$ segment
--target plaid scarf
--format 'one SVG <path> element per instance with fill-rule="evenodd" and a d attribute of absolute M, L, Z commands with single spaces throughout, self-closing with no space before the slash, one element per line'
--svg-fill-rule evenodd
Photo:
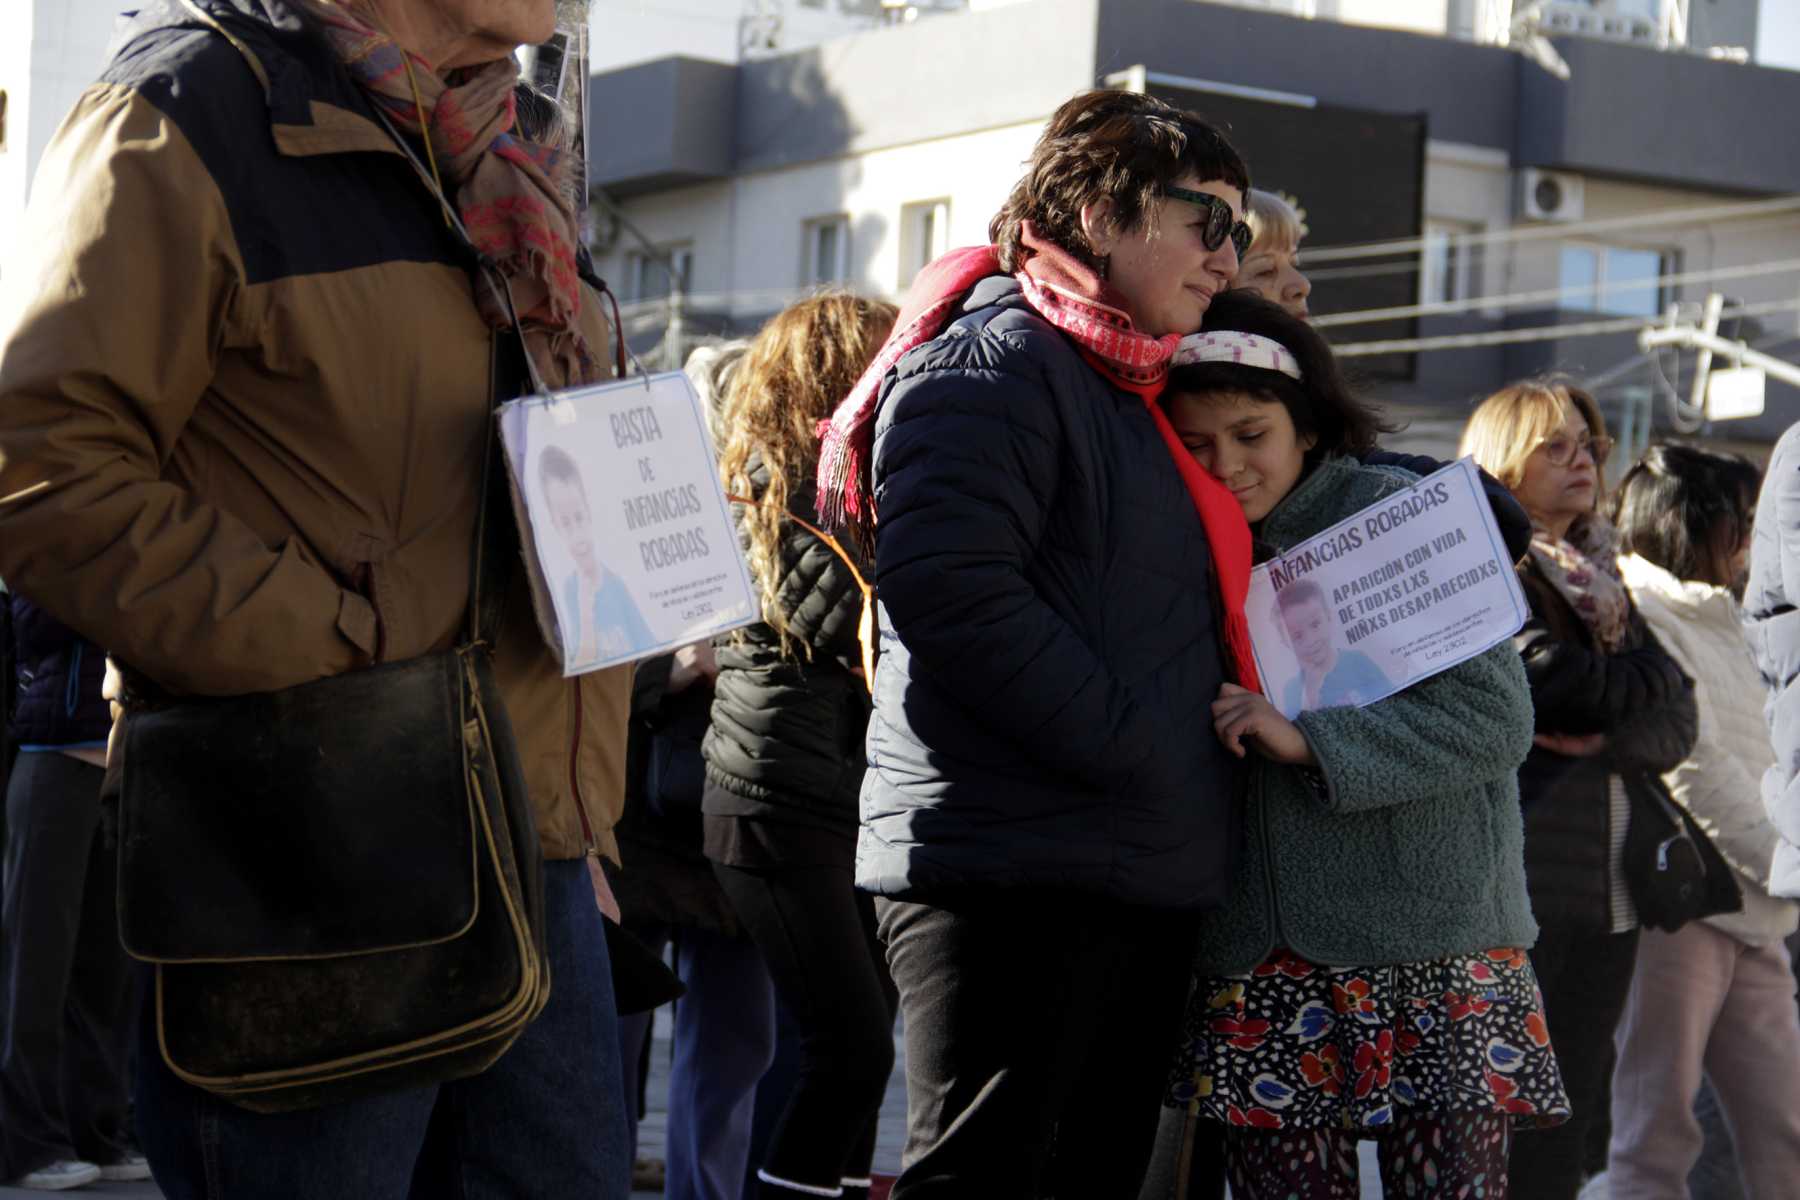
<path fill-rule="evenodd" d="M 1530 554 L 1548 580 L 1583 621 L 1604 653 L 1614 654 L 1635 649 L 1629 597 L 1618 566 L 1619 552 L 1618 537 L 1612 525 L 1597 514 L 1589 514 L 1572 524 L 1565 539 L 1534 525 Z"/>
<path fill-rule="evenodd" d="M 311 19 L 357 83 L 397 129 L 425 141 L 476 248 L 504 272 L 526 334 L 526 346 L 547 385 L 555 389 L 604 376 L 577 324 L 582 295 L 576 264 L 578 225 L 572 202 L 572 174 L 581 164 L 563 149 L 530 141 L 515 131 L 518 64 L 512 56 L 441 75 L 418 55 L 404 51 L 366 15 L 357 0 L 294 0 Z M 477 304 L 488 326 L 506 330 L 513 322 L 493 288 L 476 286 Z"/>
<path fill-rule="evenodd" d="M 1233 676 L 1243 687 L 1259 688 L 1245 611 L 1252 557 L 1250 533 L 1239 504 L 1226 487 L 1199 467 L 1183 446 L 1158 401 L 1180 335 L 1156 338 L 1135 330 L 1120 298 L 1093 269 L 1053 244 L 1040 239 L 1026 221 L 1022 241 L 1033 253 L 1016 276 L 1026 301 L 1044 319 L 1073 340 L 1086 362 L 1112 385 L 1141 397 L 1193 502 L 1211 545 L 1225 626 L 1224 637 Z M 817 508 L 826 527 L 850 533 L 866 551 L 872 549 L 876 518 L 870 476 L 870 462 L 882 380 L 904 354 L 938 336 L 976 282 L 1001 273 L 997 248 L 986 246 L 954 250 L 927 266 L 914 282 L 890 336 L 847 397 L 820 429 L 822 441 Z"/>

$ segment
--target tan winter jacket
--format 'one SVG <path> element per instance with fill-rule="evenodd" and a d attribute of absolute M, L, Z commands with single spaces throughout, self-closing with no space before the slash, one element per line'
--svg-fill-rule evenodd
<path fill-rule="evenodd" d="M 0 576 L 71 627 L 172 692 L 219 696 L 269 690 L 452 646 L 466 609 L 470 551 L 489 401 L 490 333 L 475 309 L 470 272 L 433 199 L 328 50 L 277 0 L 148 0 L 102 80 L 84 94 L 44 155 L 16 255 L 0 286 Z M 546 857 L 582 855 L 581 800 L 601 851 L 617 858 L 611 831 L 622 804 L 628 668 L 565 681 L 537 632 L 520 571 L 497 647 L 497 669 L 520 743 Z M 597 301 L 583 310 L 593 345 L 609 344 Z"/>

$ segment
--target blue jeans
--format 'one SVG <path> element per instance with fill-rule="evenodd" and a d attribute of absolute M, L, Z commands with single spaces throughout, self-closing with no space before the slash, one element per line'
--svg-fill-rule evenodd
<path fill-rule="evenodd" d="M 369 1097 L 315 1110 L 281 1114 L 254 1114 L 177 1080 L 160 1059 L 148 1002 L 140 1029 L 136 1115 L 141 1141 L 166 1200 L 402 1200 L 411 1195 L 423 1200 L 626 1200 L 629 1184 L 624 1098 L 620 1093 L 618 1024 L 604 931 L 583 861 L 544 863 L 545 907 L 552 988 L 545 1010 L 489 1070 L 468 1079 Z"/>
<path fill-rule="evenodd" d="M 758 949 L 748 939 L 685 927 L 672 931 L 675 971 L 689 989 L 675 1004 L 667 1122 L 665 1195 L 670 1200 L 739 1200 L 750 1155 L 752 1119 L 758 1084 L 774 1055 L 774 989 Z M 638 1056 L 651 1030 L 652 1014 L 646 1013 L 622 1019 L 628 1089 L 634 1098 Z M 637 931 L 657 951 L 672 938 L 668 926 Z"/>

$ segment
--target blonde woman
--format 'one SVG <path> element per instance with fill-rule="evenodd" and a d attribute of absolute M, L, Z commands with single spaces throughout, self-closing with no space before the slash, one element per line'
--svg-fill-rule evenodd
<path fill-rule="evenodd" d="M 1525 663 L 1536 716 L 1535 746 L 1520 773 L 1528 889 L 1541 934 L 1530 955 L 1545 1001 L 1548 1030 L 1574 1114 L 1566 1124 L 1517 1138 L 1509 1160 L 1513 1194 L 1533 1200 L 1573 1200 L 1581 1186 L 1588 1124 L 1605 1103 L 1612 1034 L 1625 1004 L 1638 944 L 1638 923 L 1623 872 L 1623 847 L 1630 814 L 1620 771 L 1670 771 L 1694 745 L 1696 715 L 1690 682 L 1648 631 L 1619 575 L 1616 535 L 1596 509 L 1611 441 L 1591 395 L 1557 380 L 1512 385 L 1491 395 L 1472 415 L 1460 447 L 1511 490 L 1533 521 L 1531 547 L 1517 568 L 1532 614 L 1515 639 Z"/>
<path fill-rule="evenodd" d="M 1254 239 L 1242 259 L 1234 286 L 1254 291 L 1268 301 L 1279 304 L 1291 314 L 1302 319 L 1307 319 L 1311 283 L 1299 267 L 1299 248 L 1308 231 L 1302 212 L 1283 195 L 1253 188 L 1248 194 L 1245 219 Z"/>
<path fill-rule="evenodd" d="M 867 1195 L 878 1111 L 893 1064 L 892 1028 L 897 999 L 876 934 L 871 897 L 855 890 L 852 873 L 869 704 L 857 638 L 863 599 L 849 562 L 813 531 L 818 424 L 850 389 L 887 336 L 895 317 L 894 307 L 833 290 L 799 302 L 771 319 L 732 374 L 722 413 L 721 473 L 728 492 L 753 502 L 738 507 L 740 529 L 762 597 L 764 622 L 716 643 L 718 669 L 710 727 L 705 735 L 704 850 L 732 906 L 766 960 L 777 993 L 800 1027 L 801 1057 L 798 1080 L 757 1171 L 759 1199 Z"/>

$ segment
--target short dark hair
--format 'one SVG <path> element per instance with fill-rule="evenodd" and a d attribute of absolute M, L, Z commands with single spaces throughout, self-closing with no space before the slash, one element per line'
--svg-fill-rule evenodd
<path fill-rule="evenodd" d="M 569 453 L 560 447 L 552 445 L 545 448 L 539 456 L 538 467 L 540 486 L 546 490 L 551 482 L 574 485 L 585 497 L 585 486 L 577 463 Z"/>
<path fill-rule="evenodd" d="M 1111 198 L 1113 230 L 1134 230 L 1154 215 L 1162 189 L 1191 172 L 1202 182 L 1224 181 L 1247 193 L 1251 185 L 1248 167 L 1223 134 L 1200 116 L 1141 93 L 1099 89 L 1079 94 L 1057 108 L 1033 149 L 1026 171 L 990 224 L 989 235 L 1007 272 L 1017 271 L 1031 254 L 1021 244 L 1022 222 L 1032 221 L 1035 232 L 1094 268 L 1100 262 L 1081 230 L 1080 209 L 1103 198 Z"/>
<path fill-rule="evenodd" d="M 1661 444 L 1650 447 L 1625 475 L 1616 493 L 1614 519 L 1619 531 L 1622 551 L 1640 556 L 1682 579 L 1725 585 L 1731 581 L 1711 578 L 1715 565 L 1739 545 L 1749 530 L 1761 475 L 1756 465 L 1741 457 L 1683 445 Z"/>
<path fill-rule="evenodd" d="M 1307 458 L 1309 464 L 1332 454 L 1362 455 L 1374 447 L 1380 433 L 1395 431 L 1375 406 L 1355 395 L 1344 379 L 1328 343 L 1307 322 L 1247 289 L 1232 289 L 1213 298 L 1201 324 L 1204 332 L 1235 331 L 1258 335 L 1279 343 L 1293 355 L 1303 377 L 1299 380 L 1275 370 L 1231 362 L 1209 362 L 1179 366 L 1172 370 L 1164 394 L 1166 400 L 1176 395 L 1236 391 L 1279 402 L 1286 408 L 1299 436 L 1316 438 Z"/>
<path fill-rule="evenodd" d="M 1276 593 L 1278 609 L 1282 614 L 1305 603 L 1316 603 L 1329 611 L 1324 592 L 1319 584 L 1309 579 L 1301 579 L 1290 584 Z"/>

